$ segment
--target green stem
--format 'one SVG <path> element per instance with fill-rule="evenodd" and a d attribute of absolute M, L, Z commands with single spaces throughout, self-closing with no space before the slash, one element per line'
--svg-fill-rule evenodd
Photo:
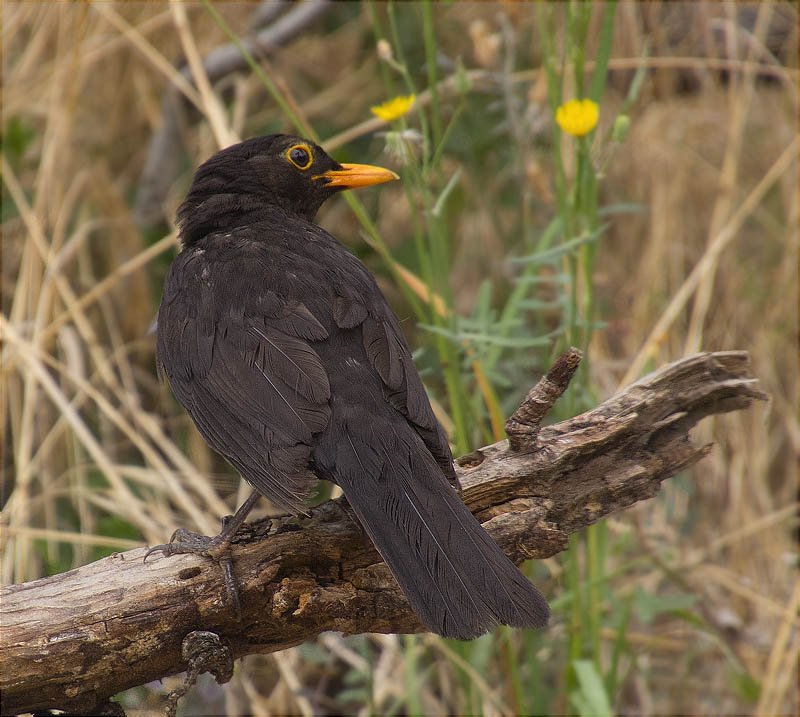
<path fill-rule="evenodd" d="M 387 3 L 387 10 L 394 49 L 397 54 L 398 63 L 408 90 L 412 94 L 418 94 L 413 79 L 408 71 L 408 67 L 398 30 L 395 13 L 395 4 L 392 0 Z M 427 118 L 426 114 L 422 108 L 418 107 L 416 113 L 420 122 L 420 128 L 423 139 L 423 173 L 427 174 L 428 163 L 431 155 L 430 135 Z"/>
<path fill-rule="evenodd" d="M 410 306 L 419 320 L 428 320 L 422 305 L 416 295 L 407 285 L 396 269 L 397 262 L 393 258 L 391 252 L 367 214 L 362 204 L 353 193 L 344 193 L 343 197 L 363 227 L 370 240 L 371 246 L 376 250 L 383 260 Z"/>
<path fill-rule="evenodd" d="M 437 58 L 437 45 L 435 35 L 433 15 L 433 5 L 432 0 L 425 0 L 422 5 L 423 21 L 423 35 L 425 48 L 428 83 L 431 90 L 432 141 L 434 147 L 439 145 L 442 136 L 441 125 L 441 119 L 439 111 Z"/>
<path fill-rule="evenodd" d="M 587 600 L 588 606 L 588 630 L 593 658 L 599 673 L 601 673 L 600 615 L 601 608 L 600 585 L 600 578 L 603 573 L 603 557 L 601 553 L 599 525 L 588 526 L 586 533 L 586 551 L 587 577 L 589 584 Z"/>
<path fill-rule="evenodd" d="M 377 13 L 377 4 L 375 0 L 370 0 L 367 5 L 376 41 L 382 40 L 386 38 Z M 394 80 L 389 67 L 385 62 L 380 62 L 379 65 L 384 86 L 388 89 L 388 95 L 391 97 L 395 95 L 394 86 Z"/>
<path fill-rule="evenodd" d="M 456 108 L 447 124 L 440 140 L 434 151 L 431 162 L 431 166 L 435 167 L 439 165 L 448 139 L 465 105 L 465 97 L 462 95 Z"/>
<path fill-rule="evenodd" d="M 616 5 L 616 0 L 605 0 L 603 12 L 603 23 L 599 37 L 598 49 L 595 61 L 595 67 L 592 78 L 589 93 L 589 98 L 598 103 L 602 97 L 606 83 L 608 62 L 613 41 L 613 34 Z"/>
<path fill-rule="evenodd" d="M 580 587 L 581 580 L 578 556 L 580 539 L 578 534 L 573 533 L 569 540 L 569 550 L 567 554 L 568 562 L 566 577 L 566 582 L 572 596 L 569 617 L 569 657 L 566 674 L 567 683 L 566 692 L 570 692 L 576 687 L 576 678 L 569 666 L 573 661 L 582 657 L 582 606 L 583 602 Z"/>
<path fill-rule="evenodd" d="M 408 714 L 413 715 L 422 715 L 421 705 L 419 699 L 418 672 L 417 658 L 418 644 L 416 635 L 405 635 L 405 670 L 406 694 L 408 710 Z"/>

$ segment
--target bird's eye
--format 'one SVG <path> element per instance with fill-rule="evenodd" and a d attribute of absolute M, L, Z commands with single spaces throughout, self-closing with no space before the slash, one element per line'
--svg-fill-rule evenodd
<path fill-rule="evenodd" d="M 286 156 L 293 165 L 299 169 L 304 170 L 308 169 L 312 163 L 312 154 L 310 148 L 306 145 L 294 145 L 287 150 Z"/>

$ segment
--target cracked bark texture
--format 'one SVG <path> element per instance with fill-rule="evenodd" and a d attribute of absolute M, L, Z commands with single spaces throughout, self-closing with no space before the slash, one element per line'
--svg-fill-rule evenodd
<path fill-rule="evenodd" d="M 52 707 L 87 714 L 108 708 L 108 698 L 122 690 L 187 669 L 180 647 L 187 634 L 199 630 L 218 634 L 236 658 L 255 652 L 271 652 L 298 645 L 326 631 L 411 633 L 423 630 L 384 563 L 340 501 L 331 501 L 313 509 L 308 517 L 267 519 L 245 525 L 234 544 L 235 573 L 241 589 L 242 622 L 226 602 L 221 571 L 196 556 L 153 557 L 143 564 L 144 548 L 117 554 L 66 573 L 2 588 L 1 686 L 3 715 Z M 515 563 L 551 556 L 566 548 L 569 534 L 658 493 L 662 481 L 693 465 L 711 450 L 711 445 L 693 445 L 688 430 L 706 416 L 744 409 L 765 397 L 751 376 L 746 352 L 702 353 L 677 361 L 629 386 L 591 411 L 540 430 L 535 447 L 514 452 L 504 440 L 458 459 L 457 468 L 465 502 Z"/>

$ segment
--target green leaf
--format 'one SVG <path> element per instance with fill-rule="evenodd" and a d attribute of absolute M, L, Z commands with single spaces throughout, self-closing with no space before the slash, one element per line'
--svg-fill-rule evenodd
<path fill-rule="evenodd" d="M 684 611 L 691 606 L 698 600 L 698 596 L 694 594 L 678 593 L 663 595 L 655 595 L 647 593 L 637 586 L 636 595 L 636 604 L 638 616 L 643 623 L 650 624 L 661 613 L 675 613 Z"/>
<path fill-rule="evenodd" d="M 547 301 L 535 299 L 526 299 L 519 302 L 520 309 L 522 308 L 533 311 L 547 311 L 562 308 L 568 305 L 568 298 L 560 295 L 558 298 L 552 301 Z"/>
<path fill-rule="evenodd" d="M 314 642 L 308 642 L 300 645 L 296 648 L 304 661 L 315 665 L 324 666 L 331 665 L 334 661 L 334 657 L 331 652 Z"/>
<path fill-rule="evenodd" d="M 611 664 L 606 676 L 606 685 L 610 694 L 615 694 L 619 684 L 618 675 L 620 660 L 622 655 L 628 648 L 626 636 L 628 624 L 631 617 L 634 597 L 634 593 L 629 593 L 623 600 L 619 607 L 620 612 L 619 621 L 617 627 L 617 635 L 613 645 L 611 659 Z"/>
<path fill-rule="evenodd" d="M 368 689 L 362 686 L 363 687 L 347 688 L 340 691 L 336 696 L 337 701 L 340 703 L 349 703 L 353 702 L 361 704 L 369 703 L 370 693 Z"/>
<path fill-rule="evenodd" d="M 538 252 L 525 256 L 512 258 L 512 262 L 517 263 L 533 263 L 540 264 L 549 263 L 561 256 L 576 250 L 583 245 L 595 241 L 611 225 L 607 223 L 602 225 L 592 232 L 576 237 L 548 250 Z"/>
<path fill-rule="evenodd" d="M 23 119 L 17 116 L 10 117 L 4 126 L 0 142 L 2 145 L 2 151 L 13 168 L 17 168 L 20 160 L 35 136 L 35 129 Z"/>
<path fill-rule="evenodd" d="M 623 108 L 623 112 L 627 111 L 627 108 L 635 102 L 638 97 L 644 79 L 647 74 L 647 67 L 645 62 L 643 61 L 638 67 L 630 86 Z M 649 55 L 649 41 L 645 40 L 642 56 L 642 61 L 647 59 Z"/>
<path fill-rule="evenodd" d="M 454 83 L 454 87 L 459 94 L 466 95 L 471 89 L 472 83 L 468 74 L 467 73 L 460 56 L 456 60 L 457 65 Z"/>
<path fill-rule="evenodd" d="M 461 174 L 461 170 L 459 167 L 453 174 L 441 193 L 430 212 L 433 217 L 440 217 L 442 212 L 443 207 L 447 199 L 456 185 Z"/>
<path fill-rule="evenodd" d="M 644 204 L 633 202 L 628 203 L 619 203 L 603 207 L 598 210 L 598 215 L 604 217 L 619 214 L 643 214 L 648 211 L 648 207 Z"/>
<path fill-rule="evenodd" d="M 750 703 L 756 703 L 760 697 L 762 686 L 756 679 L 746 672 L 738 671 L 731 671 L 731 680 L 738 694 L 745 700 Z"/>
<path fill-rule="evenodd" d="M 570 280 L 569 275 L 563 272 L 553 273 L 554 274 L 544 275 L 534 274 L 521 276 L 515 279 L 515 283 L 526 285 L 549 285 L 558 284 L 563 286 L 568 284 Z"/>
<path fill-rule="evenodd" d="M 432 333 L 444 336 L 452 341 L 457 342 L 465 341 L 470 343 L 504 347 L 509 348 L 525 348 L 535 346 L 548 345 L 558 332 L 554 332 L 538 337 L 521 336 L 517 337 L 508 337 L 482 332 L 460 331 L 454 332 L 445 328 L 427 324 L 418 324 L 418 327 Z"/>
<path fill-rule="evenodd" d="M 579 659 L 572 662 L 572 668 L 578 681 L 578 689 L 570 694 L 570 700 L 575 706 L 581 715 L 600 717 L 606 716 L 611 717 L 612 710 L 602 677 L 598 672 L 594 663 L 590 660 Z"/>

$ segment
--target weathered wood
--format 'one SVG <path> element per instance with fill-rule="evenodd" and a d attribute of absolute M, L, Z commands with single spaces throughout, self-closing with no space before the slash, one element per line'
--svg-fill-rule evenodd
<path fill-rule="evenodd" d="M 331 501 L 312 511 L 309 517 L 265 520 L 245 526 L 234 547 L 236 577 L 240 585 L 243 617 L 240 623 L 226 601 L 221 572 L 195 556 L 154 557 L 143 563 L 144 548 L 117 554 L 63 574 L 2 588 L 1 686 L 3 714 L 52 707 L 85 714 L 100 709 L 115 692 L 187 669 L 180 650 L 184 636 L 199 629 L 216 633 L 237 658 L 250 653 L 276 651 L 308 641 L 324 631 L 409 633 L 422 629 L 382 560 L 339 501 Z M 540 430 L 535 452 L 512 452 L 505 440 L 457 460 L 464 500 L 514 562 L 551 556 L 566 547 L 569 534 L 657 493 L 661 482 L 700 460 L 711 447 L 692 445 L 687 432 L 703 417 L 746 408 L 755 400 L 766 399 L 751 376 L 745 351 L 695 355 L 669 365 L 635 383 L 591 411 Z"/>

